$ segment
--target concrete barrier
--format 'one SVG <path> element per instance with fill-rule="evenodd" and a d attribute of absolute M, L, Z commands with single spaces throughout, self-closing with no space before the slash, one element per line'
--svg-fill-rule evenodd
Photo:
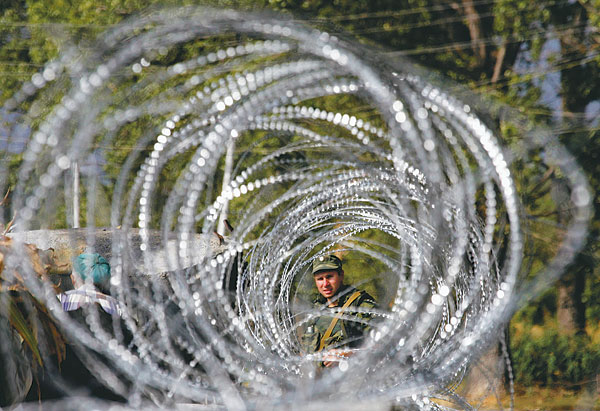
<path fill-rule="evenodd" d="M 166 241 L 162 238 L 162 233 L 158 231 L 149 231 L 149 249 L 143 254 L 141 250 L 142 240 L 138 229 L 126 230 L 106 228 L 95 228 L 91 230 L 86 228 L 76 229 L 42 230 L 33 230 L 7 234 L 14 241 L 33 245 L 42 250 L 50 250 L 55 268 L 48 274 L 67 274 L 71 272 L 73 259 L 82 252 L 94 252 L 98 253 L 114 264 L 112 259 L 117 249 L 117 244 L 113 244 L 114 239 L 127 245 L 123 248 L 128 254 L 129 261 L 135 262 L 142 273 L 148 275 L 155 275 L 170 271 L 179 263 L 182 269 L 199 263 L 207 254 L 216 255 L 224 251 L 227 246 L 226 239 L 215 234 L 195 234 L 189 242 L 188 255 L 178 260 L 179 249 L 176 233 L 172 233 Z M 144 260 L 149 264 L 144 266 Z"/>

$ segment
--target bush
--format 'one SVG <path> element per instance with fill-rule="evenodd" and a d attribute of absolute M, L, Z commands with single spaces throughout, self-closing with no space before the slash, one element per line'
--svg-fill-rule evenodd
<path fill-rule="evenodd" d="M 591 339 L 585 335 L 561 335 L 556 329 L 546 329 L 541 337 L 535 339 L 530 333 L 524 332 L 513 340 L 511 345 L 515 378 L 517 384 L 528 386 L 540 384 L 545 385 L 552 385 L 557 384 L 565 386 L 572 386 L 580 384 L 588 379 L 594 378 L 600 371 L 600 345 L 592 343 Z"/>

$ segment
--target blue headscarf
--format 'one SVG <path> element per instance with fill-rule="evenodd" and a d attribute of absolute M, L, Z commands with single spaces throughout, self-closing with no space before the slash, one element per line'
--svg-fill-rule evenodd
<path fill-rule="evenodd" d="M 83 281 L 85 281 L 89 278 L 91 278 L 94 284 L 99 285 L 108 284 L 110 277 L 110 266 L 107 260 L 99 254 L 95 253 L 82 253 L 76 257 L 73 266 L 74 271 L 79 274 Z"/>

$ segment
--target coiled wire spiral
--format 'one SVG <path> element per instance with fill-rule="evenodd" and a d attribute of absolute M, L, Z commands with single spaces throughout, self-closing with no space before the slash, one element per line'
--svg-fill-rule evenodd
<path fill-rule="evenodd" d="M 14 197 L 20 229 L 35 228 L 37 214 L 57 212 L 51 198 L 62 189 L 61 176 L 91 155 L 102 157 L 112 148 L 136 139 L 116 178 L 107 184 L 98 173 L 86 179 L 89 193 L 101 184 L 112 186 L 110 223 L 113 228 L 111 293 L 123 306 L 122 325 L 131 337 L 101 326 L 97 311 L 84 307 L 88 325 L 74 322 L 59 306 L 47 283 L 38 279 L 25 264 L 12 260 L 13 267 L 24 273 L 32 290 L 54 311 L 66 334 L 83 348 L 87 365 L 136 408 L 149 398 L 162 406 L 174 402 L 200 402 L 235 409 L 314 405 L 332 401 L 348 404 L 380 402 L 425 408 L 440 408 L 432 399 L 440 396 L 468 409 L 451 391 L 471 362 L 493 343 L 516 308 L 556 278 L 581 244 L 589 214 L 590 194 L 578 166 L 550 134 L 538 128 L 521 128 L 521 140 L 508 148 L 477 113 L 501 117 L 513 114 L 460 91 L 461 99 L 444 90 L 444 83 L 406 61 L 387 59 L 385 55 L 282 17 L 200 8 L 167 10 L 130 20 L 101 36 L 88 54 L 70 49 L 35 75 L 4 107 L 9 110 L 30 107 L 25 117 L 32 128 Z M 358 287 L 372 285 L 379 302 L 372 330 L 362 348 L 336 368 L 320 373 L 315 366 L 319 355 L 305 355 L 298 338 L 306 321 L 320 313 L 309 302 L 311 260 L 332 252 L 342 253 L 349 263 L 366 271 L 350 276 Z M 572 211 L 553 255 L 547 258 L 545 269 L 532 280 L 523 280 L 524 236 L 522 207 L 516 173 L 533 150 L 541 151 L 544 163 L 561 169 Z M 236 227 L 215 254 L 198 244 L 197 233 L 211 234 L 225 209 Z M 224 158 L 229 145 L 237 153 L 231 180 L 220 187 Z M 153 254 L 158 248 L 169 249 L 166 274 L 158 275 Z M 87 211 L 89 223 L 99 207 L 90 198 Z M 139 228 L 140 243 L 131 244 L 130 233 Z M 162 244 L 151 243 L 157 229 Z"/>

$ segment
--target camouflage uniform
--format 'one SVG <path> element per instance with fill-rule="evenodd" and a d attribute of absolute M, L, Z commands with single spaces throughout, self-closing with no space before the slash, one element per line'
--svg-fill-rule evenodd
<path fill-rule="evenodd" d="M 342 317 L 338 320 L 329 337 L 323 347 L 323 351 L 336 348 L 356 348 L 360 346 L 365 335 L 370 329 L 368 322 L 372 319 L 372 314 L 364 312 L 355 312 L 358 307 L 362 310 L 370 311 L 377 307 L 374 299 L 366 291 L 360 291 L 360 296 L 353 301 L 344 311 Z M 301 338 L 301 343 L 304 350 L 308 353 L 313 353 L 318 351 L 321 339 L 326 332 L 335 316 L 344 305 L 347 300 L 358 290 L 352 286 L 343 285 L 336 294 L 337 300 L 337 307 L 328 307 L 326 298 L 320 295 L 314 302 L 315 306 L 321 310 L 322 314 L 308 322 L 306 331 Z M 343 317 L 352 317 L 356 317 L 356 321 Z"/>

